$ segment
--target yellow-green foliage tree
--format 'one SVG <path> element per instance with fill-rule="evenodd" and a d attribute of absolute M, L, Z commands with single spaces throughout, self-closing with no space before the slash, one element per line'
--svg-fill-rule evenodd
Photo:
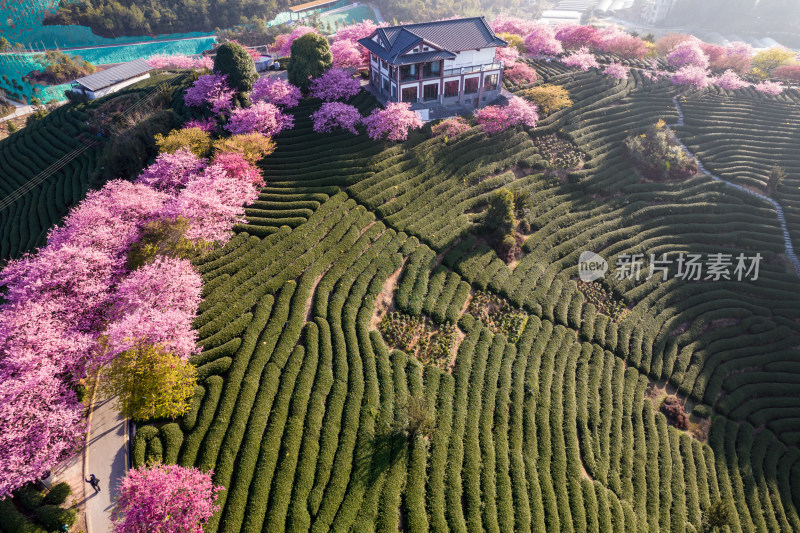
<path fill-rule="evenodd" d="M 104 370 L 100 382 L 100 390 L 110 397 L 117 397 L 120 413 L 136 421 L 141 421 L 156 418 L 176 418 L 186 413 L 195 388 L 197 377 L 197 370 L 191 363 L 185 362 L 175 355 L 159 346 L 143 344 L 116 356 Z"/>
<path fill-rule="evenodd" d="M 268 137 L 256 132 L 244 134 L 239 134 L 217 140 L 213 144 L 215 154 L 224 153 L 236 153 L 240 154 L 250 163 L 255 164 L 275 150 L 275 143 Z"/>
<path fill-rule="evenodd" d="M 572 106 L 573 102 L 570 97 L 568 91 L 561 86 L 557 85 L 540 85 L 520 92 L 521 96 L 538 105 L 540 112 L 547 115 L 564 108 Z"/>
<path fill-rule="evenodd" d="M 787 65 L 793 62 L 796 54 L 792 51 L 781 47 L 773 47 L 766 50 L 756 53 L 753 57 L 751 61 L 753 73 L 761 77 L 767 77 L 776 69 L 782 66 Z"/>
<path fill-rule="evenodd" d="M 191 259 L 203 254 L 211 248 L 211 243 L 204 241 L 192 241 L 185 236 L 190 224 L 188 219 L 181 217 L 173 219 L 161 219 L 151 221 L 145 224 L 142 230 L 140 239 L 133 244 L 128 254 L 127 265 L 131 271 L 153 262 L 158 256 L 163 256 L 176 258 Z"/>
<path fill-rule="evenodd" d="M 509 43 L 509 45 L 515 47 L 521 54 L 525 54 L 527 52 L 527 48 L 524 43 L 524 38 L 518 34 L 508 33 L 501 33 L 497 36 Z"/>
<path fill-rule="evenodd" d="M 193 127 L 176 130 L 172 130 L 166 137 L 159 133 L 155 137 L 156 144 L 160 153 L 173 153 L 182 148 L 188 148 L 191 152 L 200 157 L 205 157 L 210 153 L 212 146 L 211 138 L 209 133 L 197 127 Z"/>

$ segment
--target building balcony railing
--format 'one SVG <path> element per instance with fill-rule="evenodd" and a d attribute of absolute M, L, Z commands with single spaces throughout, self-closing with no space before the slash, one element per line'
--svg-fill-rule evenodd
<path fill-rule="evenodd" d="M 448 69 L 444 69 L 442 76 L 444 77 L 456 75 L 467 74 L 477 72 L 502 69 L 503 67 L 503 62 L 494 62 L 489 64 L 477 65 Z"/>

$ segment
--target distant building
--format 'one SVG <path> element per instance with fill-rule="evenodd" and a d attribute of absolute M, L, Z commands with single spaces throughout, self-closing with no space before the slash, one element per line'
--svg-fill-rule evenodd
<path fill-rule="evenodd" d="M 417 104 L 458 104 L 464 106 L 476 107 L 487 104 L 499 97 L 502 84 L 503 64 L 495 61 L 495 48 L 508 46 L 507 42 L 497 37 L 483 16 L 379 28 L 369 36 L 358 41 L 370 52 L 369 71 L 370 83 L 374 91 L 387 101 Z"/>
<path fill-rule="evenodd" d="M 544 10 L 540 19 L 542 21 L 552 25 L 563 24 L 580 24 L 582 14 L 580 11 L 568 10 Z"/>
<path fill-rule="evenodd" d="M 665 20 L 670 14 L 677 0 L 647 0 L 647 1 L 642 12 L 643 22 L 649 25 L 656 25 Z"/>
<path fill-rule="evenodd" d="M 137 60 L 121 64 L 93 74 L 79 78 L 72 83 L 72 93 L 81 94 L 90 99 L 98 98 L 117 91 L 123 88 L 150 77 L 149 71 L 152 70 L 144 59 Z"/>

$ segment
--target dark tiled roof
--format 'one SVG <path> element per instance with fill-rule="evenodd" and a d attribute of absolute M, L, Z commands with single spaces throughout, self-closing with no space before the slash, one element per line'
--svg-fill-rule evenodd
<path fill-rule="evenodd" d="M 367 49 L 393 64 L 401 64 L 409 62 L 400 56 L 405 53 L 423 41 L 423 40 L 447 52 L 455 52 L 497 46 L 507 46 L 506 42 L 496 36 L 484 17 L 456 19 L 381 28 L 375 31 L 382 39 L 389 42 L 391 46 L 387 49 L 371 40 L 372 36 L 359 40 Z M 453 59 L 452 56 L 436 58 Z"/>
<path fill-rule="evenodd" d="M 442 51 L 432 50 L 432 51 L 406 55 L 398 57 L 392 64 L 399 65 L 417 63 L 440 60 L 443 59 L 455 59 L 456 55 L 454 53 L 447 51 Z"/>
<path fill-rule="evenodd" d="M 141 75 L 152 70 L 144 59 L 138 59 L 130 62 L 121 64 L 102 71 L 79 78 L 75 81 L 89 90 L 96 91 L 110 86 L 115 84 Z"/>

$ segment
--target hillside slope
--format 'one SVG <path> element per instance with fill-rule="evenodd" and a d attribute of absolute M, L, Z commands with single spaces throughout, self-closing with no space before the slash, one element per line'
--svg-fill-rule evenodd
<path fill-rule="evenodd" d="M 704 512 L 718 499 L 730 506 L 730 531 L 800 531 L 800 458 L 796 402 L 800 392 L 798 278 L 787 259 L 779 222 L 771 205 L 702 174 L 687 181 L 659 183 L 641 179 L 622 154 L 621 141 L 640 127 L 679 120 L 672 85 L 649 82 L 636 71 L 622 83 L 552 65 L 536 66 L 542 79 L 566 87 L 576 104 L 542 121 L 535 131 L 511 130 L 489 139 L 476 128 L 447 142 L 417 131 L 402 145 L 383 145 L 361 136 L 314 134 L 308 116 L 319 104 L 306 100 L 296 111 L 296 128 L 277 137 L 278 149 L 262 163 L 267 185 L 232 242 L 197 263 L 205 281 L 205 298 L 196 322 L 204 352 L 194 358 L 201 377 L 190 412 L 178 422 L 155 421 L 138 429 L 133 445 L 134 465 L 153 459 L 214 469 L 222 509 L 206 529 L 210 531 L 701 531 Z M 610 298 L 628 310 L 612 319 L 601 301 L 592 304 L 575 281 L 579 254 L 586 249 L 603 255 L 612 266 L 621 255 L 637 253 L 763 254 L 758 280 L 606 280 Z M 737 122 L 712 119 L 715 104 L 770 110 L 749 124 L 752 138 L 771 137 L 776 117 L 792 115 L 797 96 L 766 98 L 743 92 L 721 96 L 708 93 L 686 99 L 686 125 L 677 132 L 723 178 L 757 186 L 764 167 L 746 143 L 705 143 L 722 128 L 741 129 Z M 479 223 L 490 194 L 501 187 L 528 191 L 533 198 L 531 230 L 513 270 L 487 245 Z M 429 330 L 441 332 L 458 322 L 454 365 L 431 366 L 385 342 L 405 321 L 422 319 Z M 712 410 L 710 421 L 692 415 L 688 432 L 671 427 L 658 408 L 664 389 L 675 393 L 687 412 L 698 404 Z M 434 429 L 412 432 L 409 411 L 416 399 L 423 399 Z M 584 163 L 559 170 L 559 155 L 577 152 Z M 797 136 L 797 122 L 788 117 L 779 142 Z M 499 315 L 483 303 L 486 291 L 503 304 Z M 778 197 L 788 210 L 794 199 L 789 181 Z M 353 101 L 365 113 L 376 104 L 363 93 Z M 572 148 L 553 150 L 545 139 L 554 134 Z M 796 163 L 790 150 L 775 151 L 790 169 Z"/>

